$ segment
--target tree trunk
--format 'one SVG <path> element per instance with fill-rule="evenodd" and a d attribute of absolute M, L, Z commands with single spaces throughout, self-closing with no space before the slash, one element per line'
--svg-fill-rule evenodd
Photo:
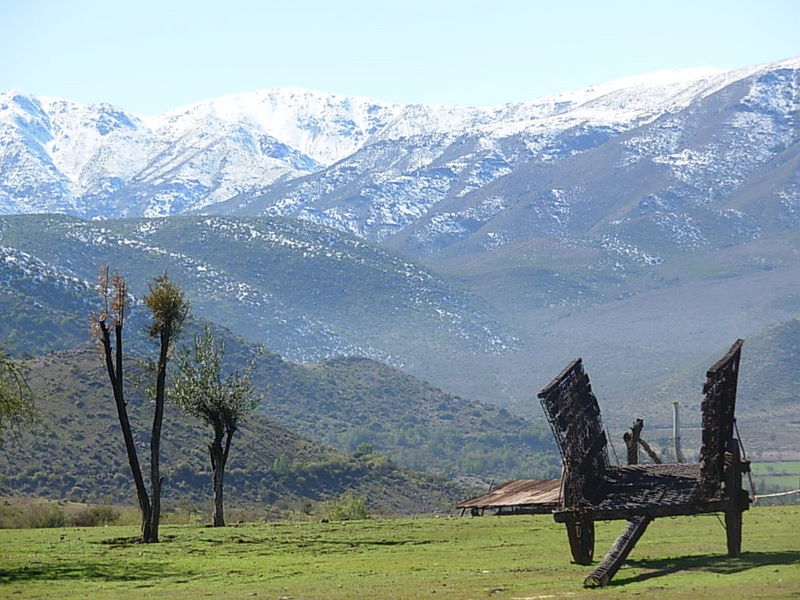
<path fill-rule="evenodd" d="M 141 538 L 143 542 L 148 541 L 150 536 L 151 505 L 142 474 L 124 398 L 124 391 L 122 339 L 122 323 L 115 325 L 115 352 L 113 357 L 111 347 L 110 332 L 105 323 L 101 321 L 102 342 L 107 370 L 112 388 L 129 464 L 134 481 L 141 515 Z"/>
<path fill-rule="evenodd" d="M 166 328 L 160 335 L 160 353 L 157 368 L 155 407 L 151 439 L 151 474 L 152 496 L 152 511 L 150 521 L 150 536 L 147 542 L 159 542 L 160 505 L 161 487 L 163 480 L 160 476 L 160 441 L 163 419 L 165 396 L 166 371 L 168 356 L 168 350 L 171 333 L 170 328 Z"/>
<path fill-rule="evenodd" d="M 224 526 L 223 497 L 223 476 L 224 472 L 223 459 L 224 449 L 223 451 L 222 441 L 224 433 L 221 425 L 214 424 L 215 434 L 213 442 L 208 446 L 212 465 L 212 484 L 214 499 L 213 526 L 218 527 Z"/>
<path fill-rule="evenodd" d="M 224 519 L 223 487 L 224 483 L 224 473 L 228 457 L 235 428 L 224 431 L 221 424 L 215 427 L 215 439 L 209 447 L 211 457 L 213 476 L 214 507 L 213 526 L 218 527 L 225 526 Z M 223 437 L 225 437 L 225 444 L 224 449 L 222 443 Z"/>

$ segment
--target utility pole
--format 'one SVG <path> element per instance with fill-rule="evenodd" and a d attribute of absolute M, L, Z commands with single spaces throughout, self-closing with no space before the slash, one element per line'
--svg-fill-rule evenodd
<path fill-rule="evenodd" d="M 672 402 L 673 408 L 673 439 L 675 451 L 676 462 L 681 463 L 685 462 L 685 459 L 682 453 L 681 446 L 680 428 L 679 419 L 679 402 L 677 401 Z"/>

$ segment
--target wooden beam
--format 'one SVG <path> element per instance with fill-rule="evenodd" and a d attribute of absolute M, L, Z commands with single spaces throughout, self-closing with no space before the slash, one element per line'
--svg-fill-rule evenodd
<path fill-rule="evenodd" d="M 691 515 L 718 512 L 725 512 L 729 504 L 727 499 L 695 504 L 667 505 L 644 505 L 604 509 L 600 508 L 594 509 L 583 507 L 577 510 L 563 510 L 554 513 L 554 521 L 564 523 L 571 519 L 575 519 L 577 515 L 583 515 L 593 520 L 629 520 L 634 517 L 641 516 L 648 516 L 653 518 L 671 516 Z"/>
<path fill-rule="evenodd" d="M 644 533 L 652 519 L 644 516 L 630 519 L 625 529 L 612 546 L 602 561 L 584 581 L 583 585 L 588 588 L 603 587 L 607 585 L 618 571 L 627 557 Z"/>

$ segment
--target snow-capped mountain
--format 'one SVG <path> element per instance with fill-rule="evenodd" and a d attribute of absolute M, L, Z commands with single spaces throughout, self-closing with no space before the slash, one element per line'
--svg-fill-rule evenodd
<path fill-rule="evenodd" d="M 209 100 L 153 117 L 137 116 L 107 104 L 87 105 L 11 92 L 0 95 L 0 214 L 55 212 L 101 218 L 191 214 L 179 219 L 90 222 L 61 215 L 3 217 L 0 230 L 7 294 L 0 294 L 5 313 L 24 314 L 32 299 L 71 288 L 73 275 L 90 283 L 96 264 L 110 263 L 145 282 L 166 268 L 191 292 L 196 311 L 302 361 L 342 353 L 358 353 L 393 361 L 462 394 L 524 405 L 534 381 L 544 381 L 574 355 L 602 357 L 599 381 L 623 391 L 645 384 L 641 372 L 659 376 L 715 353 L 734 336 L 744 336 L 797 314 L 800 268 L 800 58 L 733 71 L 698 70 L 661 73 L 603 84 L 538 100 L 492 107 L 400 105 L 300 90 L 270 90 Z M 65 274 L 51 285 L 50 266 Z M 40 318 L 52 321 L 50 304 Z"/>
<path fill-rule="evenodd" d="M 109 105 L 79 105 L 65 100 L 43 99 L 12 91 L 0 97 L 0 130 L 4 144 L 0 153 L 0 210 L 6 213 L 33 212 L 65 212 L 85 216 L 151 216 L 176 214 L 264 186 L 283 176 L 296 176 L 321 168 L 314 160 L 275 139 L 253 124 L 220 118 L 211 111 L 206 114 L 196 114 L 190 111 L 180 116 L 168 114 L 158 118 L 140 118 Z"/>
<path fill-rule="evenodd" d="M 643 261 L 660 261 L 659 253 L 728 246 L 774 232 L 796 229 L 800 223 L 800 62 L 796 59 L 762 68 L 715 77 L 715 85 L 662 113 L 627 128 L 598 126 L 592 122 L 556 133 L 547 150 L 508 167 L 504 175 L 461 194 L 450 191 L 419 218 L 389 233 L 385 242 L 412 255 L 451 254 L 494 248 L 537 238 L 572 239 L 587 235 L 600 243 L 617 245 L 622 253 L 636 252 Z M 504 139 L 499 149 L 519 148 L 526 140 L 525 133 Z"/>
<path fill-rule="evenodd" d="M 650 196 L 672 198 L 657 217 L 673 238 L 692 236 L 690 219 L 695 208 L 715 203 L 728 222 L 748 222 L 748 216 L 735 206 L 721 206 L 759 181 L 761 193 L 769 189 L 786 212 L 796 210 L 797 184 L 790 169 L 773 171 L 775 157 L 797 151 L 800 59 L 723 73 L 703 71 L 666 73 L 612 83 L 531 103 L 498 107 L 491 116 L 474 108 L 469 118 L 450 112 L 451 124 L 443 129 L 432 126 L 393 140 L 390 126 L 381 138 L 322 171 L 301 178 L 276 182 L 261 197 L 240 198 L 213 208 L 233 214 L 288 214 L 325 223 L 420 256 L 462 243 L 477 234 L 482 247 L 491 248 L 532 238 L 583 235 L 599 224 L 618 221 Z M 402 124 L 417 122 L 405 117 Z"/>
<path fill-rule="evenodd" d="M 405 249 L 420 252 L 447 247 L 504 218 L 533 184 L 535 195 L 548 197 L 534 202 L 541 225 L 533 234 L 541 235 L 586 222 L 570 218 L 583 204 L 603 205 L 589 187 L 595 180 L 577 181 L 574 173 L 575 157 L 616 147 L 623 150 L 614 163 L 614 178 L 637 174 L 646 166 L 670 173 L 660 187 L 690 186 L 696 196 L 729 197 L 764 175 L 764 166 L 796 143 L 800 59 L 725 72 L 705 69 L 659 73 L 620 80 L 532 101 L 489 107 L 403 105 L 295 89 L 268 90 L 204 101 L 154 117 L 137 116 L 107 104 L 87 105 L 15 92 L 0 94 L 0 213 L 62 212 L 89 217 L 160 216 L 194 212 L 299 216 L 382 242 L 398 236 Z M 791 210 L 797 210 L 798 183 L 783 178 L 776 193 Z M 482 242 L 489 245 L 517 239 L 521 234 L 489 227 Z M 662 199 L 664 189 L 644 190 L 637 180 L 622 186 Z"/>

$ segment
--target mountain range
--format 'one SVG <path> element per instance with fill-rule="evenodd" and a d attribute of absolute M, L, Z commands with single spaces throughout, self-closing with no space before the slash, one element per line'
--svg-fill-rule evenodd
<path fill-rule="evenodd" d="M 19 319 L 11 319 L 2 335 L 21 351 L 70 339 L 98 264 L 108 263 L 131 278 L 134 294 L 141 295 L 154 275 L 166 269 L 185 288 L 199 314 L 296 361 L 318 361 L 349 353 L 387 362 L 457 394 L 504 406 L 523 416 L 539 416 L 534 393 L 572 357 L 583 355 L 597 387 L 622 408 L 664 399 L 652 392 L 662 382 L 716 355 L 738 337 L 759 336 L 771 327 L 793 321 L 800 307 L 800 57 L 729 71 L 702 69 L 649 74 L 531 101 L 490 107 L 402 105 L 295 89 L 269 90 L 209 100 L 154 116 L 135 115 L 108 104 L 86 105 L 14 91 L 0 95 L 0 214 L 0 242 L 6 286 L 0 302 L 18 315 L 28 307 L 38 334 L 25 334 Z M 44 300 L 55 286 L 65 293 L 65 304 Z"/>
<path fill-rule="evenodd" d="M 63 212 L 85 217 L 167 216 L 195 211 L 300 216 L 380 242 L 404 232 L 403 248 L 426 252 L 448 246 L 481 228 L 483 245 L 509 243 L 530 232 L 486 225 L 515 219 L 522 195 L 530 215 L 525 221 L 538 235 L 572 234 L 617 220 L 616 233 L 623 235 L 631 210 L 641 212 L 677 243 L 704 243 L 705 235 L 680 215 L 685 202 L 715 205 L 760 186 L 783 169 L 782 181 L 773 184 L 778 223 L 793 223 L 799 218 L 792 197 L 792 147 L 797 140 L 796 116 L 799 58 L 727 72 L 704 69 L 660 73 L 612 82 L 533 101 L 489 107 L 402 105 L 295 89 L 275 89 L 205 101 L 153 117 L 135 115 L 108 104 L 87 105 L 11 91 L 0 96 L 0 213 Z M 574 157 L 602 148 L 605 160 L 590 159 L 596 166 L 588 181 L 563 180 L 562 174 L 584 170 Z M 648 181 L 627 191 L 627 212 L 600 199 L 628 187 L 633 178 Z M 719 216 L 733 229 L 740 225 L 743 199 Z M 604 189 L 596 189 L 596 178 L 604 179 Z"/>

